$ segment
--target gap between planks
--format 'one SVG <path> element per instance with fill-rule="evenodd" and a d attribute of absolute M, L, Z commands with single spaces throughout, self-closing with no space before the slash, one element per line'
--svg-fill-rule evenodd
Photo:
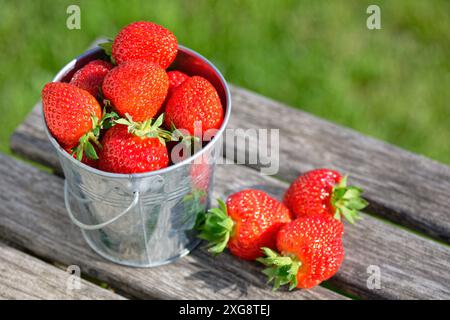
<path fill-rule="evenodd" d="M 321 287 L 308 291 L 301 290 L 289 293 L 281 292 L 272 293 L 262 277 L 260 266 L 235 259 L 226 253 L 215 259 L 200 249 L 171 265 L 149 269 L 133 269 L 117 266 L 103 260 L 88 249 L 77 228 L 70 224 L 64 208 L 62 190 L 62 179 L 1 156 L 0 174 L 7 179 L 0 186 L 0 199 L 4 204 L 0 212 L 6 219 L 0 225 L 0 231 L 14 241 L 39 254 L 66 264 L 80 264 L 84 272 L 138 297 L 171 298 L 214 298 L 291 299 L 338 298 L 339 296 Z M 338 274 L 331 279 L 331 283 L 344 292 L 365 298 L 418 299 L 437 298 L 450 299 L 449 277 L 450 267 L 448 260 L 450 248 L 383 223 L 365 214 L 364 219 L 355 226 L 347 225 L 344 240 L 346 258 Z M 240 189 L 249 187 L 262 189 L 279 198 L 288 185 L 275 179 L 259 175 L 255 170 L 237 165 L 224 165 L 217 168 L 214 197 L 223 197 Z M 367 288 L 368 269 L 370 265 L 379 266 L 381 273 L 381 288 L 373 290 Z"/>
<path fill-rule="evenodd" d="M 62 189 L 64 179 L 44 172 L 6 156 L 0 155 L 0 173 L 4 178 L 0 184 L 0 201 L 3 205 L 0 209 L 0 233 L 11 241 L 47 259 L 67 265 L 75 264 L 80 266 L 83 273 L 109 284 L 119 292 L 127 293 L 128 296 L 145 299 L 151 298 L 164 299 L 345 299 L 345 297 L 321 287 L 307 291 L 301 290 L 287 294 L 283 292 L 272 292 L 260 271 L 260 267 L 255 263 L 247 263 L 234 258 L 227 254 L 223 254 L 217 259 L 200 249 L 172 264 L 155 268 L 144 269 L 123 267 L 104 260 L 93 252 L 85 243 L 79 230 L 70 223 L 64 205 Z"/>
<path fill-rule="evenodd" d="M 279 103 L 235 86 L 231 86 L 232 92 L 233 110 L 228 128 L 241 128 L 245 130 L 253 128 L 280 128 L 279 159 L 280 169 L 277 175 L 281 180 L 292 181 L 299 173 L 318 167 L 330 167 L 350 175 L 350 182 L 361 186 L 365 191 L 364 196 L 372 203 L 367 211 L 436 239 L 449 243 L 450 239 L 450 168 L 444 165 L 377 140 L 362 135 L 352 130 L 341 127 L 308 114 L 285 106 Z M 44 132 L 40 104 L 38 103 L 26 119 L 13 134 L 10 141 L 11 149 L 16 153 L 42 164 L 55 168 L 59 168 L 58 160 Z M 248 150 L 242 150 L 225 140 L 225 155 L 231 158 L 238 153 L 257 153 L 257 143 L 251 142 Z M 282 124 L 273 121 L 274 115 L 283 120 Z M 261 165 L 255 164 L 252 168 L 259 169 Z M 244 131 L 239 137 L 246 136 Z"/>
<path fill-rule="evenodd" d="M 279 129 L 279 168 L 278 177 L 286 181 L 293 181 L 300 173 L 314 168 L 329 167 L 350 174 L 350 182 L 361 186 L 365 191 L 364 196 L 370 200 L 372 212 L 387 219 L 446 242 L 450 243 L 450 167 L 375 139 L 363 135 L 353 130 L 326 121 L 304 112 L 286 106 L 280 103 L 238 87 L 232 86 L 233 108 L 228 128 L 252 129 L 256 128 Z M 225 141 L 227 156 L 245 153 L 250 154 L 258 153 L 257 143 L 252 139 L 248 150 L 243 150 Z M 257 169 L 262 166 L 257 164 L 252 166 Z"/>
<path fill-rule="evenodd" d="M 64 300 L 68 299 L 85 300 L 89 299 L 102 300 L 121 300 L 125 298 L 112 292 L 95 285 L 80 278 L 80 289 L 67 290 L 67 286 L 69 274 L 47 263 L 9 246 L 0 241 L 0 271 L 2 276 L 0 278 L 0 299 L 29 299 Z"/>

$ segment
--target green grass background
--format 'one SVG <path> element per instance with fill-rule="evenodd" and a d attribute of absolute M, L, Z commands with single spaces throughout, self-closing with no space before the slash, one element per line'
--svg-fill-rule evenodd
<path fill-rule="evenodd" d="M 114 36 L 121 27 L 135 20 L 149 20 L 164 25 L 175 33 L 181 43 L 198 51 L 216 63 L 229 81 L 322 117 L 443 162 L 450 164 L 450 1 L 443 0 L 349 1 L 166 1 L 114 1 L 0 0 L 0 151 L 9 153 L 9 136 L 39 98 L 41 89 L 64 64 L 83 51 L 98 35 Z M 369 31 L 366 27 L 366 9 L 369 4 L 378 4 L 381 8 L 382 30 Z M 81 7 L 81 30 L 67 30 L 66 25 L 66 7 L 75 3 Z M 282 127 L 284 119 L 277 119 Z"/>

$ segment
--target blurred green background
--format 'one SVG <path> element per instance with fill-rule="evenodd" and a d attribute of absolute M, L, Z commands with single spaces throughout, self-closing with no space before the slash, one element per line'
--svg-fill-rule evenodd
<path fill-rule="evenodd" d="M 268 1 L 148 1 L 74 1 L 0 0 L 0 151 L 9 153 L 9 136 L 39 98 L 41 89 L 64 64 L 83 51 L 97 37 L 103 35 L 113 37 L 122 26 L 137 20 L 149 20 L 164 25 L 175 33 L 181 43 L 198 51 L 217 64 L 229 81 L 322 117 L 441 161 L 450 165 L 450 1 L 401 0 L 391 1 Z M 371 31 L 366 28 L 366 9 L 371 3 L 381 6 L 382 30 Z M 81 7 L 81 30 L 67 30 L 66 25 L 66 7 L 75 3 Z M 282 127 L 284 119 L 278 119 Z"/>

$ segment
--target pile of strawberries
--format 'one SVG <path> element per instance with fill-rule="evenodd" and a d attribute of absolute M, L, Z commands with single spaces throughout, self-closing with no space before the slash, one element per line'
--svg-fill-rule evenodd
<path fill-rule="evenodd" d="M 286 192 L 282 203 L 260 190 L 248 189 L 232 194 L 225 203 L 219 200 L 219 208 L 211 209 L 199 219 L 197 227 L 200 231 L 199 237 L 208 241 L 209 251 L 215 254 L 222 252 L 227 247 L 233 255 L 246 260 L 256 260 L 268 267 L 263 271 L 268 277 L 269 281 L 274 281 L 274 290 L 287 283 L 290 288 L 311 288 L 330 278 L 337 272 L 343 261 L 344 251 L 342 240 L 345 228 L 340 218 L 344 217 L 352 223 L 359 219 L 359 211 L 367 206 L 367 202 L 361 198 L 362 190 L 353 186 L 347 186 L 347 176 L 342 177 L 337 171 L 326 169 L 316 169 L 299 176 L 291 185 Z"/>
<path fill-rule="evenodd" d="M 150 22 L 135 22 L 122 29 L 113 41 L 102 45 L 109 58 L 90 62 L 76 72 L 68 83 L 54 82 L 46 84 L 42 92 L 43 110 L 48 129 L 64 149 L 84 164 L 113 173 L 136 173 L 156 170 L 166 167 L 172 162 L 166 143 L 174 140 L 174 131 L 183 142 L 194 140 L 199 127 L 202 134 L 211 129 L 219 129 L 223 122 L 224 112 L 217 91 L 209 81 L 197 75 L 189 75 L 169 68 L 177 55 L 178 46 L 176 37 L 165 28 Z M 333 276 L 338 270 L 344 258 L 342 216 L 353 223 L 359 218 L 358 212 L 366 206 L 367 202 L 361 198 L 361 189 L 347 185 L 347 179 L 334 170 L 318 169 L 306 173 L 295 180 L 286 192 L 282 203 L 262 191 L 250 189 L 232 194 L 225 202 L 219 201 L 219 208 L 214 208 L 199 216 L 196 227 L 200 230 L 199 237 L 208 241 L 210 251 L 217 255 L 227 247 L 232 254 L 243 259 L 259 261 L 267 267 L 264 271 L 276 288 L 289 283 L 290 288 L 311 288 Z"/>
<path fill-rule="evenodd" d="M 47 83 L 43 89 L 42 96 L 44 115 L 48 129 L 64 149 L 85 164 L 106 171 L 116 173 L 138 173 L 161 169 L 173 162 L 165 142 L 180 139 L 186 142 L 211 129 L 219 129 L 223 122 L 224 112 L 218 93 L 211 83 L 201 76 L 189 75 L 177 70 L 170 70 L 171 65 L 177 55 L 178 45 L 176 37 L 166 28 L 150 22 L 135 22 L 123 28 L 113 41 L 102 45 L 106 53 L 110 55 L 109 59 L 91 61 L 75 73 L 69 83 L 57 82 Z M 172 134 L 176 130 L 178 135 Z"/>

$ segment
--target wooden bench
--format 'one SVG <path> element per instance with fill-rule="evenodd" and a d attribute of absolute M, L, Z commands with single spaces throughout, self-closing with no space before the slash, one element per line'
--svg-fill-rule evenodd
<path fill-rule="evenodd" d="M 354 226 L 347 223 L 344 238 L 346 254 L 344 263 L 339 272 L 330 280 L 311 290 L 280 291 L 272 292 L 264 277 L 258 264 L 241 261 L 226 253 L 214 258 L 200 247 L 175 263 L 161 267 L 145 269 L 129 268 L 113 264 L 96 255 L 85 243 L 78 228 L 71 224 L 65 210 L 63 198 L 63 180 L 56 155 L 44 133 L 39 103 L 11 137 L 11 148 L 16 154 L 52 168 L 52 172 L 42 171 L 30 165 L 0 154 L 0 237 L 26 253 L 1 245 L 0 252 L 6 251 L 8 259 L 0 262 L 0 268 L 19 279 L 32 278 L 37 279 L 34 285 L 43 288 L 31 296 L 36 298 L 68 297 L 53 283 L 66 280 L 52 263 L 59 266 L 78 265 L 89 279 L 107 283 L 116 293 L 107 293 L 92 282 L 86 285 L 87 289 L 72 298 L 94 297 L 100 298 L 185 299 L 347 299 L 352 298 L 375 299 L 450 299 L 450 168 L 444 165 L 307 114 L 238 87 L 232 86 L 233 113 L 228 128 L 280 128 L 280 170 L 276 176 L 264 176 L 259 173 L 257 164 L 250 166 L 231 164 L 217 166 L 214 198 L 223 197 L 239 189 L 250 187 L 260 188 L 280 198 L 288 185 L 300 172 L 317 167 L 330 167 L 351 174 L 351 182 L 364 187 L 366 197 L 371 204 L 362 220 Z M 0 280 L 0 298 L 18 298 L 27 296 L 27 281 Z M 381 287 L 373 289 L 370 285 L 371 266 L 379 267 Z M 258 152 L 257 145 L 251 143 L 246 152 Z M 10 271 L 22 265 L 21 272 Z M 224 149 L 235 147 L 227 144 Z"/>

